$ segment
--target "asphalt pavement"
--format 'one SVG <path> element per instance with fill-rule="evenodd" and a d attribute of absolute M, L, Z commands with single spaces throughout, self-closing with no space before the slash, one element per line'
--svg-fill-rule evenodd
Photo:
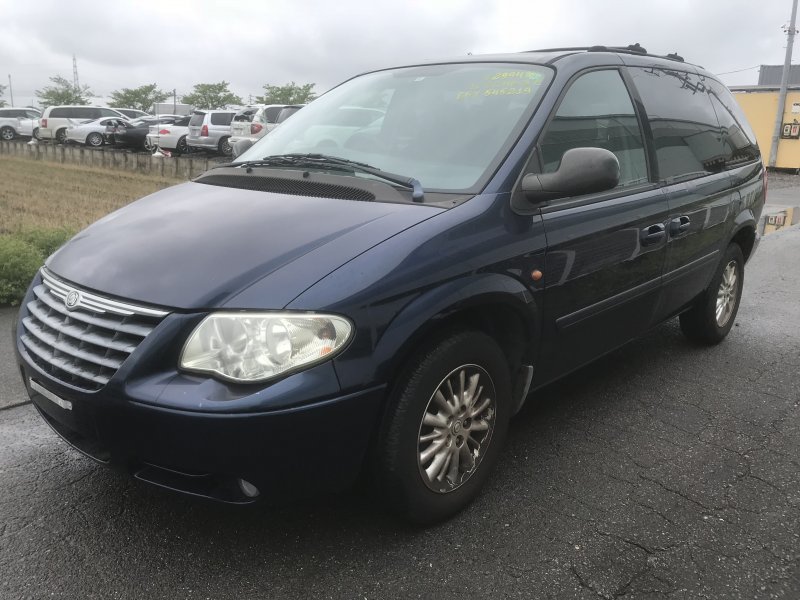
<path fill-rule="evenodd" d="M 235 508 L 187 499 L 149 487 L 94 464 L 66 447 L 41 421 L 29 404 L 0 410 L 0 598 L 168 598 L 172 599 L 393 598 L 800 598 L 800 268 L 800 227 L 768 235 L 746 270 L 745 291 L 736 324 L 727 340 L 712 349 L 688 344 L 673 321 L 542 392 L 515 419 L 501 464 L 482 496 L 458 517 L 430 529 L 412 528 L 389 517 L 364 490 L 285 508 Z M 0 346 L 0 402 L 11 404 L 24 400 L 6 346 Z M 311 477 L 318 466 L 296 465 Z"/>

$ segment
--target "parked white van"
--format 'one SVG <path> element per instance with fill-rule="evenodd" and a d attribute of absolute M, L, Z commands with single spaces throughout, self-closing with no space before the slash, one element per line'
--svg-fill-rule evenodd
<path fill-rule="evenodd" d="M 116 110 L 106 107 L 76 106 L 52 106 L 46 108 L 40 120 L 39 135 L 39 140 L 54 140 L 59 143 L 64 143 L 66 139 L 66 132 L 68 127 L 76 125 L 82 122 L 108 117 L 115 117 L 129 119 L 125 115 Z"/>

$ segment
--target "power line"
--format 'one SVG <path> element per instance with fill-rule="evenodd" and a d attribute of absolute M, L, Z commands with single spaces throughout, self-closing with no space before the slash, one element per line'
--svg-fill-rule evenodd
<path fill-rule="evenodd" d="M 742 72 L 755 69 L 760 68 L 760 65 L 756 65 L 756 66 L 740 69 L 721 73 L 717 73 L 717 75 L 724 75 Z"/>

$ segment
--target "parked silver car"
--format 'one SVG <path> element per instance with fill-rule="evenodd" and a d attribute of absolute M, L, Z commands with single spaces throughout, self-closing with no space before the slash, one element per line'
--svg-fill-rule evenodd
<path fill-rule="evenodd" d="M 211 110 L 207 111 L 195 111 L 189 122 L 189 132 L 187 136 L 187 144 L 190 148 L 216 151 L 226 156 L 231 156 L 232 150 L 229 142 L 231 134 L 231 123 L 236 111 L 226 110 Z"/>

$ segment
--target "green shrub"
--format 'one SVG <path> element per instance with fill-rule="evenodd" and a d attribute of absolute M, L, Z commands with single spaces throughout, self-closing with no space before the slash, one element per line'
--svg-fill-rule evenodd
<path fill-rule="evenodd" d="M 0 235 L 0 305 L 17 305 L 23 297 L 31 281 L 44 259 L 42 252 L 31 244 L 15 236 Z"/>
<path fill-rule="evenodd" d="M 23 230 L 14 234 L 12 236 L 29 244 L 40 251 L 43 257 L 47 258 L 74 235 L 74 231 L 67 229 L 33 229 Z"/>

